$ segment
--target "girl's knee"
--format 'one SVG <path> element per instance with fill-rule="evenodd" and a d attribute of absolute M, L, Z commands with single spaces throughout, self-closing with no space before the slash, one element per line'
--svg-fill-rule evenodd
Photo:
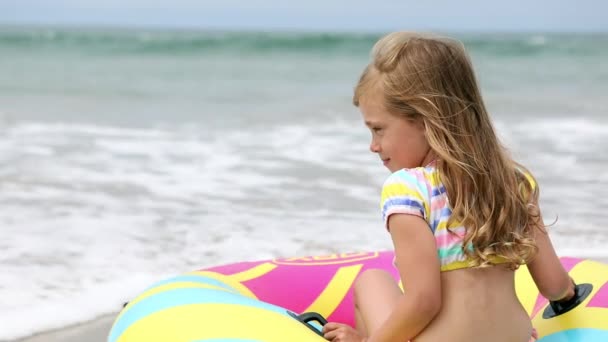
<path fill-rule="evenodd" d="M 356 280 L 354 286 L 354 303 L 358 330 L 362 332 L 372 333 L 381 326 L 384 321 L 391 313 L 398 299 L 402 294 L 395 279 L 389 272 L 379 269 L 370 269 L 361 273 Z"/>
<path fill-rule="evenodd" d="M 389 287 L 393 287 L 397 285 L 392 275 L 388 272 L 384 270 L 380 269 L 368 269 L 363 272 L 359 275 L 355 281 L 353 291 L 354 289 L 355 303 L 360 302 L 360 295 L 365 294 L 373 293 L 376 291 L 381 291 Z"/>
<path fill-rule="evenodd" d="M 367 286 L 380 283 L 389 282 L 395 282 L 394 278 L 389 272 L 382 269 L 368 269 L 361 273 L 357 278 L 355 282 L 355 287 L 360 286 Z"/>

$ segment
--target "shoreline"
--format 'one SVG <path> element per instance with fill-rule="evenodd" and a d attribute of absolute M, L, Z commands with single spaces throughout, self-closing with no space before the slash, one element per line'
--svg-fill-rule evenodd
<path fill-rule="evenodd" d="M 5 342 L 81 342 L 85 341 L 90 342 L 104 342 L 106 341 L 112 325 L 118 313 L 109 314 L 96 318 L 96 319 L 52 330 L 40 332 L 30 336 L 21 338 L 14 340 L 10 340 Z"/>

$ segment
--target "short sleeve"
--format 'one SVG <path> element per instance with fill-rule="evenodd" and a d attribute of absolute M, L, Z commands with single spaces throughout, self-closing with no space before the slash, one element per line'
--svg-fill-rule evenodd
<path fill-rule="evenodd" d="M 519 184 L 519 190 L 525 197 L 529 195 L 528 189 L 531 189 L 533 198 L 538 195 L 538 185 L 534 176 L 527 170 L 522 167 L 517 167 L 516 170 L 524 177 L 521 177 L 521 181 Z M 525 182 L 528 182 L 529 188 L 524 185 Z"/>
<path fill-rule="evenodd" d="M 534 192 L 537 188 L 537 183 L 533 175 L 529 172 L 524 172 L 524 175 L 526 179 L 530 185 Z"/>
<path fill-rule="evenodd" d="M 427 220 L 428 202 L 428 188 L 426 179 L 421 169 L 405 169 L 393 173 L 385 182 L 382 189 L 381 204 L 382 217 L 385 228 L 388 230 L 388 220 L 391 214 L 405 214 L 417 216 Z"/>

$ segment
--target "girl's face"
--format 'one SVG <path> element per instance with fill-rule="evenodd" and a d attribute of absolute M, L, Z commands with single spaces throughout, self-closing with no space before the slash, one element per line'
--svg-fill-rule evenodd
<path fill-rule="evenodd" d="M 387 110 L 383 104 L 381 95 L 374 92 L 360 98 L 359 107 L 366 125 L 370 129 L 372 136 L 370 147 L 370 151 L 378 154 L 384 165 L 392 172 L 407 168 L 412 168 L 425 166 L 433 160 L 434 156 L 425 136 L 424 124 L 420 121 L 412 121 L 392 114 Z"/>

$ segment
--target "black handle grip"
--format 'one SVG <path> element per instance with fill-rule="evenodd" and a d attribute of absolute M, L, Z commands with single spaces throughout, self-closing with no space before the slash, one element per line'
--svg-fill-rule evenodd
<path fill-rule="evenodd" d="M 593 285 L 585 283 L 586 284 L 581 284 L 575 285 L 574 291 L 575 293 L 573 297 L 569 300 L 555 301 L 550 301 L 550 305 L 547 307 L 543 313 L 543 319 L 549 319 L 561 315 L 570 311 L 576 307 L 581 303 L 589 296 L 593 289 Z"/>
<path fill-rule="evenodd" d="M 305 325 L 314 332 L 323 338 L 323 333 L 308 322 L 316 321 L 322 326 L 327 325 L 327 320 L 323 316 L 318 313 L 314 312 L 308 312 L 298 315 L 288 310 L 287 312 L 289 315 Z"/>
<path fill-rule="evenodd" d="M 307 323 L 311 321 L 316 321 L 320 323 L 323 327 L 326 323 L 327 325 L 327 320 L 321 315 L 319 313 L 313 312 L 307 312 L 298 316 L 299 320 L 305 323 Z"/>

